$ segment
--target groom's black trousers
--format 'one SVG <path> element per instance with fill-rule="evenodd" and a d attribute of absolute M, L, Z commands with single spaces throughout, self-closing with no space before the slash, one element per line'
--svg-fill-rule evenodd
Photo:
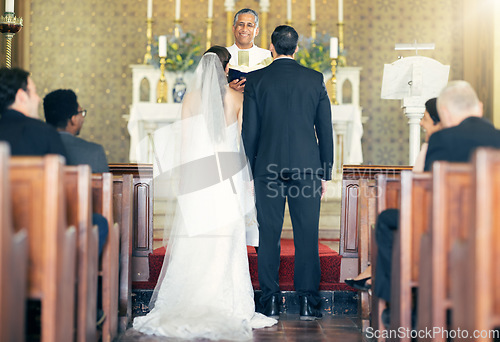
<path fill-rule="evenodd" d="M 311 304 L 318 305 L 320 301 L 319 286 L 321 275 L 318 248 L 318 237 L 321 191 L 321 180 L 318 176 L 310 174 L 291 174 L 280 177 L 276 174 L 266 176 L 259 176 L 254 179 L 256 200 L 257 215 L 259 227 L 258 274 L 260 286 L 262 291 L 261 303 L 265 305 L 272 295 L 279 292 L 280 241 L 284 217 L 285 202 L 287 199 L 293 228 L 295 252 L 294 287 L 299 296 L 308 296 Z"/>

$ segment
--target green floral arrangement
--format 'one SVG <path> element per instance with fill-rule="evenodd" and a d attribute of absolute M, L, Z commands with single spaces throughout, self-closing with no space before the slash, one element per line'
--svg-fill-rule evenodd
<path fill-rule="evenodd" d="M 299 50 L 297 53 L 295 58 L 299 64 L 312 69 L 323 73 L 331 69 L 330 46 L 329 37 L 325 35 L 318 35 L 315 41 L 311 38 L 304 38 L 299 41 Z"/>
<path fill-rule="evenodd" d="M 194 68 L 198 63 L 201 57 L 201 45 L 199 39 L 191 33 L 181 33 L 179 38 L 172 37 L 168 37 L 167 42 L 167 55 L 165 67 L 167 71 L 180 72 L 185 72 Z M 156 38 L 155 43 L 152 48 L 152 52 L 153 58 L 151 63 L 159 68 L 158 43 Z"/>

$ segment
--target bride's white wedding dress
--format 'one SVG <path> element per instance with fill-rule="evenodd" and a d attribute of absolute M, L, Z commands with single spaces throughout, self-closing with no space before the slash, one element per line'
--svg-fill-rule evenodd
<path fill-rule="evenodd" d="M 184 121 L 180 130 L 186 133 L 182 139 L 182 153 L 179 171 L 180 182 L 176 213 L 160 278 L 153 299 L 154 307 L 146 316 L 134 318 L 133 328 L 144 333 L 184 339 L 203 338 L 215 340 L 247 340 L 252 338 L 252 329 L 274 325 L 277 321 L 255 312 L 254 294 L 250 278 L 245 233 L 245 225 L 256 225 L 256 219 L 253 194 L 251 190 L 251 177 L 246 161 L 242 156 L 242 145 L 237 123 L 226 125 L 217 134 L 221 137 L 215 142 L 207 128 L 207 115 L 195 115 Z"/>

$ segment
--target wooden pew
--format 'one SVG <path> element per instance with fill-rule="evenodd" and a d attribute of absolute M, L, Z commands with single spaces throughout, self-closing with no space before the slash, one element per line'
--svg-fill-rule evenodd
<path fill-rule="evenodd" d="M 132 266 L 131 262 L 132 256 L 132 231 L 133 197 L 133 175 L 129 174 L 113 177 L 113 207 L 115 220 L 120 224 L 120 254 L 119 293 L 119 306 L 118 310 L 119 318 L 119 331 L 124 333 L 132 317 L 132 306 L 131 299 L 132 293 L 131 289 L 132 283 Z"/>
<path fill-rule="evenodd" d="M 376 202 L 375 200 L 376 210 L 375 216 L 371 214 L 368 223 L 370 230 L 369 237 L 370 235 L 370 257 L 372 269 L 372 287 L 375 282 L 375 276 L 377 256 L 377 249 L 378 249 L 375 238 L 375 227 L 377 216 L 383 211 L 387 209 L 398 209 L 400 205 L 401 187 L 400 174 L 394 174 L 389 176 L 386 174 L 379 174 L 375 176 Z M 372 294 L 370 300 L 370 323 L 373 330 L 381 331 L 385 329 L 381 320 L 381 313 L 386 306 L 385 301 L 374 295 L 372 290 Z"/>
<path fill-rule="evenodd" d="M 0 230 L 0 337 L 0 341 L 24 341 L 25 323 L 25 310 L 28 256 L 28 245 L 26 229 L 23 229 L 15 234 L 12 220 L 11 199 L 11 194 L 9 180 L 9 147 L 4 143 L 0 143 Z"/>
<path fill-rule="evenodd" d="M 29 299 L 41 301 L 41 342 L 64 341 L 72 341 L 73 337 L 74 307 L 74 286 L 66 286 L 75 282 L 75 263 L 76 239 L 74 227 L 67 228 L 66 221 L 63 182 L 63 169 L 64 161 L 62 157 L 54 155 L 50 155 L 43 157 L 11 157 L 10 162 L 10 177 L 13 217 L 14 225 L 16 230 L 28 228 L 29 244 L 28 288 L 27 293 Z"/>
<path fill-rule="evenodd" d="M 114 224 L 113 207 L 113 182 L 111 173 L 103 173 L 101 174 L 92 174 L 92 196 L 93 212 L 103 215 L 108 221 L 108 236 L 101 256 L 102 278 L 102 300 L 103 310 L 106 316 L 102 329 L 102 341 L 107 342 L 112 341 L 117 334 L 118 322 L 119 273 L 119 245 L 120 241 L 119 228 L 118 224 Z"/>
<path fill-rule="evenodd" d="M 66 202 L 67 218 L 68 224 L 75 226 L 77 230 L 77 276 L 76 289 L 77 293 L 76 314 L 76 341 L 82 342 L 87 341 L 96 341 L 96 312 L 98 264 L 98 236 L 97 227 L 92 227 L 92 203 L 91 180 L 91 168 L 87 165 L 80 165 L 78 166 L 66 166 L 64 169 L 64 185 L 66 196 Z"/>
<path fill-rule="evenodd" d="M 361 179 L 359 184 L 358 214 L 359 219 L 358 266 L 361 273 L 370 265 L 370 257 L 371 251 L 370 247 L 371 235 L 371 227 L 375 222 L 377 213 L 376 212 L 376 204 L 377 194 L 375 180 Z M 368 292 L 360 291 L 359 310 L 363 325 L 363 332 L 369 325 L 370 321 L 370 305 Z"/>
<path fill-rule="evenodd" d="M 450 330 L 447 324 L 447 313 L 452 307 L 450 287 L 450 253 L 451 247 L 463 231 L 467 229 L 470 221 L 471 209 L 470 203 L 471 198 L 472 164 L 454 163 L 440 161 L 433 164 L 432 181 L 432 224 L 425 228 L 421 241 L 419 269 L 426 271 L 420 272 L 418 282 L 419 286 L 418 293 L 418 329 L 422 330 L 438 328 Z M 445 335 L 436 334 L 431 338 L 423 336 L 418 341 L 446 341 Z"/>
<path fill-rule="evenodd" d="M 148 281 L 149 277 L 149 254 L 153 252 L 153 168 L 151 164 L 109 164 L 110 172 L 117 176 L 125 174 L 133 174 L 133 217 L 132 250 L 132 281 Z"/>
<path fill-rule="evenodd" d="M 359 222 L 362 218 L 358 215 L 364 215 L 364 211 L 358 211 L 358 206 L 360 181 L 363 179 L 373 180 L 379 174 L 386 174 L 391 178 L 396 177 L 404 170 L 411 170 L 411 166 L 374 166 L 352 165 L 344 165 L 343 170 L 341 208 L 340 237 L 339 254 L 342 256 L 340 281 L 357 276 L 360 272 L 358 259 L 359 255 Z"/>
<path fill-rule="evenodd" d="M 390 329 L 395 331 L 400 328 L 412 330 L 412 289 L 418 286 L 420 243 L 422 233 L 431 225 L 432 203 L 432 177 L 430 173 L 414 173 L 406 171 L 401 173 L 401 198 L 400 221 L 399 229 L 395 232 L 392 259 L 391 304 L 391 316 Z M 389 339 L 393 341 L 411 341 L 411 336 L 402 336 L 402 338 Z"/>
<path fill-rule="evenodd" d="M 482 336 L 473 337 L 473 340 L 478 342 L 493 341 L 492 336 L 488 334 L 488 330 L 500 327 L 500 270 L 498 263 L 500 256 L 500 249 L 498 243 L 500 236 L 500 150 L 482 148 L 477 150 L 472 159 L 473 167 L 471 206 L 471 220 L 465 225 L 467 229 L 459 233 L 459 237 L 452 247 L 450 265 L 452 277 L 451 282 L 451 296 L 453 308 L 452 328 L 465 330 L 469 333 L 469 338 L 456 338 L 455 341 L 470 341 L 472 335 L 475 330 L 482 332 Z"/>

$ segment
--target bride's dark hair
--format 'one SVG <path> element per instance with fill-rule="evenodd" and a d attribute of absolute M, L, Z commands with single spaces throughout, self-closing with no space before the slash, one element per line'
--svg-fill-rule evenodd
<path fill-rule="evenodd" d="M 205 51 L 204 55 L 207 53 L 211 52 L 216 54 L 219 58 L 222 64 L 223 70 L 225 70 L 228 63 L 231 58 L 231 55 L 228 50 L 224 47 L 215 45 L 206 51 Z"/>

